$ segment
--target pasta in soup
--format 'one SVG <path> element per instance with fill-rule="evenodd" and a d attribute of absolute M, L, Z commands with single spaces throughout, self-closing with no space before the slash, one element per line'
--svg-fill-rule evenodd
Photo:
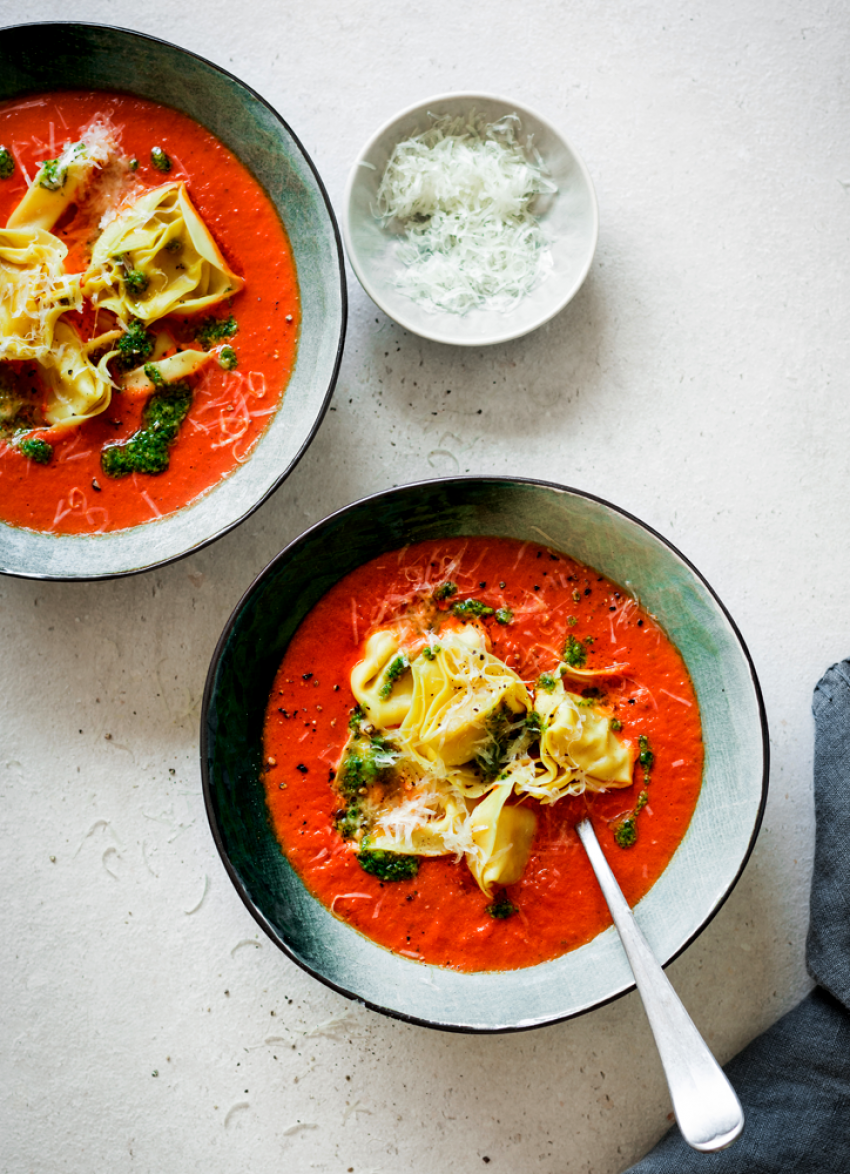
<path fill-rule="evenodd" d="M 151 521 L 196 499 L 245 460 L 278 408 L 295 356 L 299 323 L 298 289 L 292 253 L 282 224 L 262 188 L 223 144 L 190 118 L 149 101 L 115 93 L 62 92 L 0 105 L 0 300 L 0 521 L 53 533 L 108 532 Z"/>
<path fill-rule="evenodd" d="M 588 813 L 629 901 L 638 901 L 661 874 L 686 830 L 699 794 L 703 757 L 698 703 L 683 659 L 652 616 L 623 588 L 560 552 L 511 540 L 477 538 L 421 543 L 381 557 L 346 576 L 305 616 L 278 670 L 265 717 L 263 775 L 270 816 L 283 851 L 310 891 L 336 914 L 378 943 L 419 960 L 463 970 L 508 969 L 542 962 L 588 941 L 611 921 L 573 827 Z"/>

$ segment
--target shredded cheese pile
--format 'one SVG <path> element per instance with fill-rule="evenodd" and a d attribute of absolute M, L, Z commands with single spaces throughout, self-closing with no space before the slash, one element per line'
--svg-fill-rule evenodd
<path fill-rule="evenodd" d="M 474 112 L 467 118 L 436 117 L 429 129 L 399 143 L 393 151 L 379 187 L 376 212 L 384 224 L 403 228 L 406 237 L 397 245 L 397 256 L 404 266 L 396 285 L 423 308 L 463 314 L 480 305 L 509 312 L 553 266 L 542 228 L 531 209 L 539 194 L 554 194 L 558 187 L 546 176 L 545 165 L 529 141 L 525 151 L 518 138 L 521 120 L 514 113 L 493 124 Z"/>

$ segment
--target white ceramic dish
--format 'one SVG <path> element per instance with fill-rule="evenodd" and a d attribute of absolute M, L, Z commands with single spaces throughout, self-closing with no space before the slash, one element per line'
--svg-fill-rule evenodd
<path fill-rule="evenodd" d="M 520 337 L 547 322 L 574 298 L 589 271 L 598 238 L 598 208 L 591 177 L 578 155 L 555 127 L 538 113 L 513 100 L 483 93 L 440 94 L 406 109 L 381 127 L 358 155 L 347 183 L 342 221 L 345 244 L 351 265 L 363 288 L 379 308 L 405 328 L 419 335 L 439 342 L 470 346 L 489 345 Z M 540 217 L 554 259 L 553 269 L 516 307 L 506 312 L 486 308 L 474 309 L 463 315 L 425 310 L 400 291 L 394 283 L 401 266 L 395 255 L 398 237 L 383 227 L 373 213 L 378 187 L 393 149 L 397 143 L 429 125 L 429 114 L 466 115 L 474 109 L 493 121 L 513 112 L 520 116 L 523 138 L 530 133 L 559 190 Z"/>

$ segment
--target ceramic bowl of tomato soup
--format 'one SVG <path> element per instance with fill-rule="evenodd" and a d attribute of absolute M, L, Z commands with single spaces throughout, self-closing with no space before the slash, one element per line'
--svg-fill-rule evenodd
<path fill-rule="evenodd" d="M 0 29 L 0 226 L 0 278 L 26 308 L 0 317 L 0 571 L 20 576 L 91 580 L 141 571 L 194 551 L 237 525 L 280 485 L 310 442 L 325 412 L 336 378 L 344 338 L 346 293 L 339 233 L 322 181 L 291 128 L 259 95 L 220 67 L 156 38 L 104 26 L 48 22 Z"/>
<path fill-rule="evenodd" d="M 283 550 L 255 581 L 229 619 L 209 669 L 202 714 L 201 755 L 205 800 L 215 841 L 227 871 L 253 917 L 290 959 L 331 987 L 391 1016 L 448 1030 L 502 1032 L 539 1026 L 586 1012 L 632 989 L 634 981 L 573 826 L 587 812 L 635 915 L 662 964 L 688 946 L 729 896 L 751 852 L 762 817 L 769 764 L 766 720 L 756 673 L 734 622 L 707 582 L 673 546 L 625 510 L 574 489 L 534 481 L 471 477 L 417 483 L 361 500 L 322 521 Z M 475 656 L 502 690 L 493 742 L 479 739 L 474 764 L 469 750 L 457 749 L 464 721 L 442 739 L 438 766 L 467 790 L 452 810 L 449 800 L 432 797 L 431 820 L 414 833 L 406 820 L 427 788 L 403 776 L 394 792 L 386 766 L 413 744 L 428 769 L 435 743 L 420 722 L 404 743 L 423 681 L 428 705 L 441 693 L 427 682 Z M 518 869 L 473 827 L 476 845 L 463 842 L 468 807 L 473 823 L 488 804 L 504 804 L 523 844 Z M 379 829 L 362 836 L 367 802 L 401 803 Z M 566 720 L 574 723 L 565 745 L 583 769 L 571 774 L 553 743 Z M 403 856 L 396 846 L 441 844 L 434 855 Z M 374 678 L 363 667 L 380 652 L 386 670 Z M 595 746 L 587 758 L 574 731 L 583 729 Z"/>

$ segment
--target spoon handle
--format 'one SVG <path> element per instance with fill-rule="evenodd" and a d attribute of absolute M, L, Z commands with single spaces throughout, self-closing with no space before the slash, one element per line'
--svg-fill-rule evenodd
<path fill-rule="evenodd" d="M 728 1147 L 740 1134 L 744 1125 L 744 1113 L 735 1092 L 692 1021 L 646 941 L 604 855 L 589 819 L 584 818 L 576 828 L 608 905 L 629 961 L 654 1037 L 668 1084 L 678 1124 L 685 1141 L 697 1151 L 711 1152 Z"/>

